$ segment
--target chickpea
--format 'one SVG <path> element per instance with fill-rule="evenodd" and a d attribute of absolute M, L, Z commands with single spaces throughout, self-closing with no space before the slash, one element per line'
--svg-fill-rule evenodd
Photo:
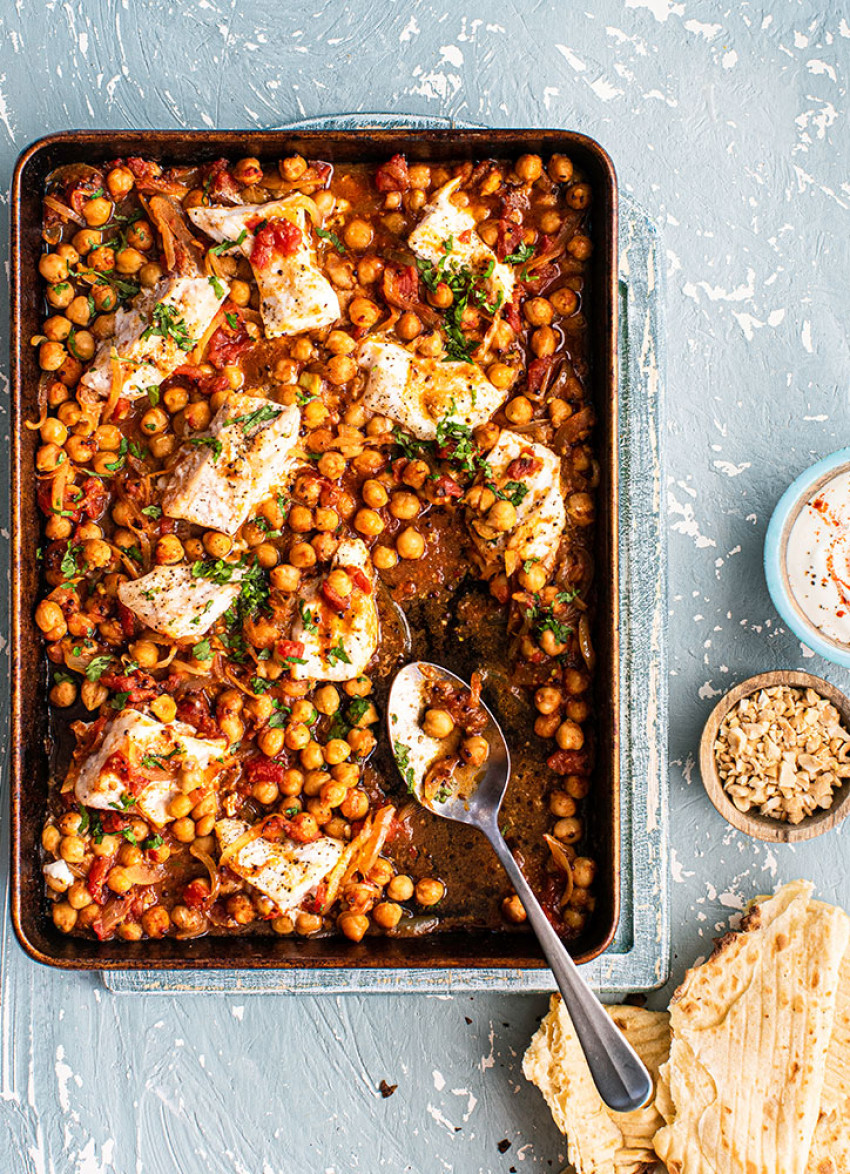
<path fill-rule="evenodd" d="M 575 817 L 567 817 L 558 820 L 553 829 L 554 834 L 556 838 L 568 844 L 573 844 L 580 840 L 583 830 L 582 824 L 581 820 Z"/>
<path fill-rule="evenodd" d="M 256 913 L 249 897 L 243 893 L 237 893 L 228 898 L 226 902 L 226 910 L 229 916 L 239 924 L 243 925 L 251 923 L 256 918 Z"/>
<path fill-rule="evenodd" d="M 35 613 L 35 620 L 37 625 L 42 632 L 50 631 L 59 627 L 66 627 L 64 615 L 60 606 L 55 602 L 44 600 L 38 604 Z"/>
<path fill-rule="evenodd" d="M 82 212 L 87 224 L 91 227 L 102 227 L 112 218 L 113 206 L 111 201 L 103 197 L 97 197 L 85 201 L 82 207 Z"/>
<path fill-rule="evenodd" d="M 547 299 L 542 297 L 534 297 L 525 302 L 523 309 L 524 316 L 529 324 L 536 327 L 551 324 L 553 317 L 553 307 Z"/>
<path fill-rule="evenodd" d="M 587 208 L 591 201 L 591 189 L 589 185 L 582 183 L 572 185 L 567 191 L 566 196 L 566 203 L 574 210 L 583 210 Z"/>
<path fill-rule="evenodd" d="M 519 925 L 527 919 L 527 915 L 520 899 L 515 893 L 514 895 L 504 898 L 501 906 L 503 915 L 508 921 Z"/>
<path fill-rule="evenodd" d="M 93 249 L 100 245 L 102 238 L 102 233 L 93 228 L 82 228 L 75 233 L 72 239 L 73 246 L 81 256 L 88 254 Z"/>
<path fill-rule="evenodd" d="M 118 301 L 117 293 L 111 286 L 103 284 L 96 284 L 91 290 L 90 295 L 95 304 L 96 309 L 102 313 L 109 314 L 117 307 Z"/>
<path fill-rule="evenodd" d="M 176 819 L 171 826 L 171 833 L 180 843 L 190 843 L 195 839 L 196 833 L 195 821 L 185 816 Z"/>
<path fill-rule="evenodd" d="M 562 219 L 558 212 L 550 210 L 542 213 L 538 221 L 540 230 L 543 234 L 553 235 L 557 233 L 561 227 Z"/>
<path fill-rule="evenodd" d="M 373 919 L 378 926 L 383 929 L 388 930 L 394 929 L 398 924 L 403 914 L 402 907 L 397 903 L 390 901 L 382 901 L 376 905 L 372 913 Z"/>
<path fill-rule="evenodd" d="M 106 701 L 109 692 L 107 688 L 98 682 L 85 680 L 81 686 L 80 694 L 82 702 L 86 709 L 90 711 L 96 710 Z"/>
<path fill-rule="evenodd" d="M 169 417 L 163 408 L 157 406 L 146 411 L 142 417 L 141 422 L 141 427 L 144 432 L 149 435 L 157 435 L 164 432 L 168 426 L 169 422 Z"/>
<path fill-rule="evenodd" d="M 61 837 L 59 829 L 51 824 L 47 824 L 42 831 L 41 843 L 46 852 L 53 854 L 57 853 Z"/>
<path fill-rule="evenodd" d="M 588 703 L 585 699 L 577 698 L 570 698 L 567 702 L 566 711 L 569 718 L 574 721 L 580 723 L 586 721 L 590 715 L 590 707 Z"/>
<path fill-rule="evenodd" d="M 69 283 L 61 283 L 58 285 L 49 285 L 45 292 L 45 296 L 47 301 L 50 306 L 56 309 L 65 309 L 71 302 L 75 295 L 74 287 Z"/>
<path fill-rule="evenodd" d="M 410 877 L 403 874 L 399 874 L 391 879 L 386 887 L 386 894 L 395 902 L 408 901 L 414 895 L 414 883 Z"/>
<path fill-rule="evenodd" d="M 123 275 L 133 275 L 139 272 L 142 267 L 146 262 L 144 254 L 131 246 L 121 250 L 116 254 L 115 267 L 117 272 Z"/>
<path fill-rule="evenodd" d="M 115 203 L 123 200 L 133 189 L 135 180 L 132 171 L 128 168 L 121 166 L 111 169 L 106 175 L 106 187 Z"/>
<path fill-rule="evenodd" d="M 542 326 L 534 331 L 531 338 L 531 347 L 537 357 L 547 357 L 555 353 L 557 345 L 557 337 L 554 330 L 549 326 Z"/>
<path fill-rule="evenodd" d="M 201 910 L 191 908 L 177 904 L 171 911 L 171 919 L 177 929 L 184 933 L 198 934 L 204 931 L 208 924 L 207 919 Z"/>
<path fill-rule="evenodd" d="M 566 650 L 567 644 L 558 640 L 550 629 L 545 629 L 540 636 L 540 646 L 547 656 L 554 657 L 561 655 Z"/>
<path fill-rule="evenodd" d="M 570 796 L 562 791 L 553 791 L 550 796 L 549 801 L 549 809 L 551 813 L 559 818 L 575 816 L 577 808 L 576 801 Z"/>
<path fill-rule="evenodd" d="M 561 705 L 563 698 L 559 689 L 551 686 L 542 686 L 536 691 L 534 699 L 537 710 L 541 713 L 547 715 L 556 711 Z"/>
<path fill-rule="evenodd" d="M 538 563 L 532 563 L 527 570 L 523 569 L 519 575 L 519 584 L 527 590 L 535 593 L 540 591 L 544 586 L 548 577 L 544 567 Z"/>
<path fill-rule="evenodd" d="M 378 570 L 387 570 L 398 564 L 398 555 L 395 549 L 383 546 L 375 546 L 371 552 L 371 556 L 373 564 Z"/>
<path fill-rule="evenodd" d="M 340 805 L 339 812 L 348 820 L 358 820 L 365 817 L 369 809 L 369 800 L 364 791 L 352 787 L 348 792 L 345 798 Z"/>
<path fill-rule="evenodd" d="M 487 514 L 487 522 L 496 530 L 503 533 L 512 530 L 516 524 L 517 518 L 516 509 L 510 501 L 498 500 L 492 506 Z"/>
<path fill-rule="evenodd" d="M 308 569 L 312 567 L 316 564 L 317 558 L 316 552 L 310 544 L 305 542 L 296 542 L 291 546 L 289 554 L 290 562 L 295 569 Z"/>
<path fill-rule="evenodd" d="M 120 846 L 118 854 L 118 860 L 119 864 L 126 867 L 130 867 L 139 864 L 143 858 L 143 852 L 135 845 L 125 842 Z"/>
<path fill-rule="evenodd" d="M 418 905 L 425 907 L 430 907 L 440 902 L 445 894 L 445 885 L 440 881 L 433 878 L 423 878 L 415 885 L 415 898 Z"/>
<path fill-rule="evenodd" d="M 69 276 L 68 265 L 64 258 L 57 253 L 48 253 L 41 256 L 38 267 L 40 275 L 50 284 L 59 284 L 67 281 Z"/>
<path fill-rule="evenodd" d="M 345 912 L 340 915 L 337 921 L 338 927 L 345 936 L 351 940 L 357 942 L 361 941 L 369 927 L 369 920 L 367 916 L 353 912 Z"/>
<path fill-rule="evenodd" d="M 397 536 L 396 543 L 396 548 L 400 558 L 413 560 L 417 560 L 423 557 L 426 547 L 425 540 L 421 533 L 412 527 L 408 527 Z"/>
<path fill-rule="evenodd" d="M 172 565 L 181 562 L 184 556 L 183 544 L 175 534 L 166 534 L 158 540 L 155 550 L 155 562 L 159 565 Z"/>
<path fill-rule="evenodd" d="M 370 223 L 358 217 L 349 221 L 345 228 L 343 233 L 345 244 L 351 249 L 357 252 L 361 252 L 368 248 L 374 237 L 373 229 Z"/>
<path fill-rule="evenodd" d="M 49 340 L 40 344 L 39 351 L 39 364 L 42 370 L 49 371 L 56 371 L 61 368 L 67 356 L 67 352 L 62 344 L 58 342 Z"/>
<path fill-rule="evenodd" d="M 60 681 L 54 685 L 49 694 L 51 702 L 59 708 L 67 708 L 74 704 L 77 696 L 77 688 L 75 683 L 71 681 Z M 62 638 L 57 636 L 56 639 Z"/>
<path fill-rule="evenodd" d="M 279 171 L 282 178 L 289 183 L 297 182 L 303 176 L 307 169 L 307 161 L 301 156 L 297 154 L 280 161 L 279 166 Z"/>
<path fill-rule="evenodd" d="M 565 750 L 580 750 L 584 744 L 584 735 L 580 726 L 574 721 L 567 719 L 558 727 L 556 735 L 556 740 L 560 749 Z"/>
<path fill-rule="evenodd" d="M 92 903 L 93 899 L 89 893 L 85 882 L 78 880 L 73 883 L 68 889 L 66 899 L 73 909 L 78 910 L 88 907 Z"/>
<path fill-rule="evenodd" d="M 422 323 L 418 315 L 412 311 L 406 311 L 400 317 L 396 323 L 395 329 L 398 336 L 404 341 L 410 341 L 419 336 L 422 331 Z"/>
<path fill-rule="evenodd" d="M 539 155 L 531 154 L 525 154 L 520 156 L 516 163 L 515 168 L 516 175 L 525 183 L 533 183 L 542 176 L 543 167 L 542 160 Z"/>
<path fill-rule="evenodd" d="M 454 730 L 454 721 L 452 717 L 445 709 L 431 708 L 426 711 L 422 725 L 423 730 L 429 737 L 437 739 L 444 739 L 450 736 Z"/>
<path fill-rule="evenodd" d="M 444 282 L 439 282 L 436 286 L 434 290 L 428 293 L 427 298 L 430 304 L 439 309 L 447 309 L 454 303 L 454 295 L 450 287 Z"/>
<path fill-rule="evenodd" d="M 172 697 L 163 694 L 151 700 L 150 707 L 152 712 L 159 720 L 167 724 L 175 720 L 176 714 L 176 703 Z"/>
<path fill-rule="evenodd" d="M 171 925 L 171 918 L 166 908 L 161 905 L 156 905 L 147 910 L 142 914 L 141 923 L 143 930 L 150 938 L 156 939 L 164 937 Z"/>
<path fill-rule="evenodd" d="M 102 245 L 91 251 L 88 257 L 89 266 L 99 272 L 107 273 L 113 271 L 115 264 L 115 254 L 114 249 L 110 246 Z M 94 289 L 99 288 L 95 285 Z"/>
<path fill-rule="evenodd" d="M 381 312 L 376 303 L 366 298 L 358 296 L 352 299 L 348 308 L 349 318 L 354 325 L 364 329 L 368 329 L 376 324 L 381 316 Z"/>
<path fill-rule="evenodd" d="M 573 165 L 571 161 L 567 156 L 560 154 L 554 154 L 550 159 L 547 170 L 550 178 L 557 183 L 567 183 L 572 179 L 573 173 Z"/>
<path fill-rule="evenodd" d="M 587 889 L 591 887 L 595 878 L 596 872 L 596 864 L 591 858 L 583 857 L 578 857 L 572 862 L 573 880 L 575 885 L 582 889 Z"/>
<path fill-rule="evenodd" d="M 389 498 L 387 491 L 383 484 L 379 481 L 374 479 L 370 479 L 364 482 L 361 490 L 361 494 L 366 505 L 374 509 L 378 509 L 387 505 Z"/>
<path fill-rule="evenodd" d="M 51 912 L 53 923 L 60 932 L 67 934 L 73 930 L 78 920 L 78 912 L 68 901 L 63 902 L 56 902 L 53 906 Z"/>
<path fill-rule="evenodd" d="M 361 285 L 368 285 L 376 281 L 380 276 L 384 269 L 384 261 L 375 255 L 365 257 L 358 262 L 357 271 L 358 280 Z"/>
<path fill-rule="evenodd" d="M 49 341 L 64 342 L 71 333 L 72 325 L 67 317 L 57 315 L 46 319 L 43 325 L 43 332 Z"/>
<path fill-rule="evenodd" d="M 579 302 L 578 295 L 571 289 L 564 287 L 555 291 L 549 295 L 549 299 L 555 311 L 563 316 L 570 316 L 575 313 L 578 308 Z"/>
<path fill-rule="evenodd" d="M 300 911 L 295 914 L 295 929 L 298 934 L 302 936 L 308 936 L 317 932 L 322 929 L 322 919 L 319 915 Z"/>
<path fill-rule="evenodd" d="M 354 521 L 354 527 L 358 532 L 366 537 L 375 537 L 383 531 L 385 525 L 381 516 L 372 509 L 361 509 L 357 511 Z"/>
<path fill-rule="evenodd" d="M 585 236 L 578 234 L 570 240 L 567 246 L 567 252 L 577 260 L 582 261 L 589 259 L 593 250 L 593 246 L 591 240 Z"/>
<path fill-rule="evenodd" d="M 335 386 L 341 386 L 352 380 L 357 373 L 357 362 L 348 354 L 336 354 L 328 361 L 325 371 L 328 381 Z"/>
<path fill-rule="evenodd" d="M 465 738 L 460 744 L 460 754 L 463 760 L 469 765 L 475 767 L 482 765 L 488 759 L 490 749 L 487 741 L 483 736 L 476 735 Z"/>
<path fill-rule="evenodd" d="M 270 758 L 276 757 L 284 748 L 285 737 L 283 729 L 279 728 L 270 728 L 263 731 L 258 737 L 257 742 L 260 749 L 263 754 Z"/>
<path fill-rule="evenodd" d="M 160 265 L 155 262 L 146 262 L 139 271 L 138 277 L 141 285 L 145 288 L 153 288 L 161 279 L 163 275 L 163 271 Z"/>

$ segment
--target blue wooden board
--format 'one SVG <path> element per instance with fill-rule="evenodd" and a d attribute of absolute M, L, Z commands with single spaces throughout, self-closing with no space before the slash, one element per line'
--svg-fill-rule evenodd
<path fill-rule="evenodd" d="M 667 337 L 666 480 L 660 502 L 669 548 L 669 719 L 671 980 L 650 999 L 656 1005 L 750 897 L 800 875 L 813 879 L 821 896 L 850 907 L 847 828 L 797 848 L 756 845 L 729 829 L 705 798 L 692 757 L 715 694 L 751 673 L 776 667 L 805 667 L 848 689 L 850 676 L 811 656 L 779 623 L 761 579 L 761 544 L 770 511 L 787 483 L 817 457 L 848 443 L 847 274 L 850 270 L 850 196 L 847 136 L 850 17 L 842 0 L 718 4 L 713 0 L 599 0 L 579 6 L 558 0 L 406 0 L 405 4 L 290 0 L 11 0 L 0 8 L 0 193 L 7 188 L 16 152 L 44 132 L 72 127 L 258 127 L 342 111 L 388 110 L 507 126 L 563 126 L 598 137 L 616 162 L 622 190 L 637 199 L 663 231 Z M 565 1162 L 565 1147 L 538 1094 L 522 1078 L 519 1060 L 547 999 L 491 992 L 411 996 L 210 995 L 112 997 L 97 976 L 73 977 L 36 967 L 17 949 L 6 918 L 0 928 L 0 1169 L 11 1174 L 505 1174 L 554 1174 Z M 4 806 L 0 834 L 0 876 L 8 853 Z M 382 1077 L 399 1088 L 387 1101 L 377 1091 Z M 8 506 L 0 500 L 0 542 L 8 531 Z M 4 599 L 0 598 L 0 634 L 9 631 Z"/>

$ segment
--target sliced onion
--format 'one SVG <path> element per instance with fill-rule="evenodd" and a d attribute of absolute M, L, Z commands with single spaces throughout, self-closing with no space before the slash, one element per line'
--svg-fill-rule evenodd
<path fill-rule="evenodd" d="M 149 885 L 160 882 L 164 877 L 166 870 L 160 865 L 154 865 L 142 863 L 135 865 L 127 866 L 124 871 L 133 885 Z"/>
<path fill-rule="evenodd" d="M 47 195 L 43 199 L 44 205 L 60 215 L 65 219 L 71 220 L 77 224 L 84 227 L 86 223 L 84 219 L 80 216 L 70 207 L 53 196 Z"/>
<path fill-rule="evenodd" d="M 580 650 L 587 666 L 588 670 L 592 672 L 595 666 L 595 654 L 591 640 L 590 627 L 590 623 L 587 614 L 581 616 L 578 627 L 578 638 Z"/>
<path fill-rule="evenodd" d="M 544 839 L 551 853 L 554 862 L 565 878 L 565 888 L 560 902 L 562 907 L 568 902 L 572 894 L 573 888 L 573 878 L 572 865 L 564 850 L 563 845 L 554 837 L 548 834 L 544 834 Z"/>
<path fill-rule="evenodd" d="M 203 864 L 207 869 L 210 881 L 210 895 L 205 904 L 211 905 L 216 900 L 220 887 L 220 877 L 219 868 L 212 856 L 196 843 L 192 843 L 189 850 L 191 854 Z"/>
<path fill-rule="evenodd" d="M 312 199 L 302 193 L 297 193 L 285 198 L 285 202 L 288 207 L 301 207 L 306 211 L 314 224 L 319 225 L 323 222 L 323 216 L 318 207 Z"/>

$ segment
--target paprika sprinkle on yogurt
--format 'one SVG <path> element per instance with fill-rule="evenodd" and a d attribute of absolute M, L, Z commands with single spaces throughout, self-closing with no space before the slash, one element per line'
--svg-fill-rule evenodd
<path fill-rule="evenodd" d="M 837 475 L 811 495 L 800 511 L 790 531 L 786 551 L 786 564 L 789 585 L 796 604 L 810 623 L 827 637 L 842 644 L 850 645 L 850 470 Z"/>

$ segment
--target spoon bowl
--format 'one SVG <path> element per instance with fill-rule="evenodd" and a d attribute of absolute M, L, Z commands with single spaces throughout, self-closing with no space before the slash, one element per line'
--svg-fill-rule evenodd
<path fill-rule="evenodd" d="M 647 1070 L 580 975 L 565 946 L 543 910 L 504 839 L 498 825 L 498 814 L 510 780 L 510 752 L 497 719 L 481 700 L 479 706 L 489 719 L 482 735 L 488 743 L 489 755 L 482 767 L 465 771 L 455 786 L 425 795 L 424 786 L 430 767 L 447 753 L 445 743 L 426 734 L 420 724 L 429 685 L 440 678 L 469 693 L 471 687 L 449 670 L 428 662 L 411 662 L 398 672 L 391 687 L 387 712 L 389 738 L 397 764 L 412 794 L 426 809 L 443 818 L 475 827 L 487 837 L 520 899 L 549 964 L 570 1015 L 596 1087 L 605 1104 L 621 1113 L 642 1107 L 652 1095 L 652 1082 Z"/>

